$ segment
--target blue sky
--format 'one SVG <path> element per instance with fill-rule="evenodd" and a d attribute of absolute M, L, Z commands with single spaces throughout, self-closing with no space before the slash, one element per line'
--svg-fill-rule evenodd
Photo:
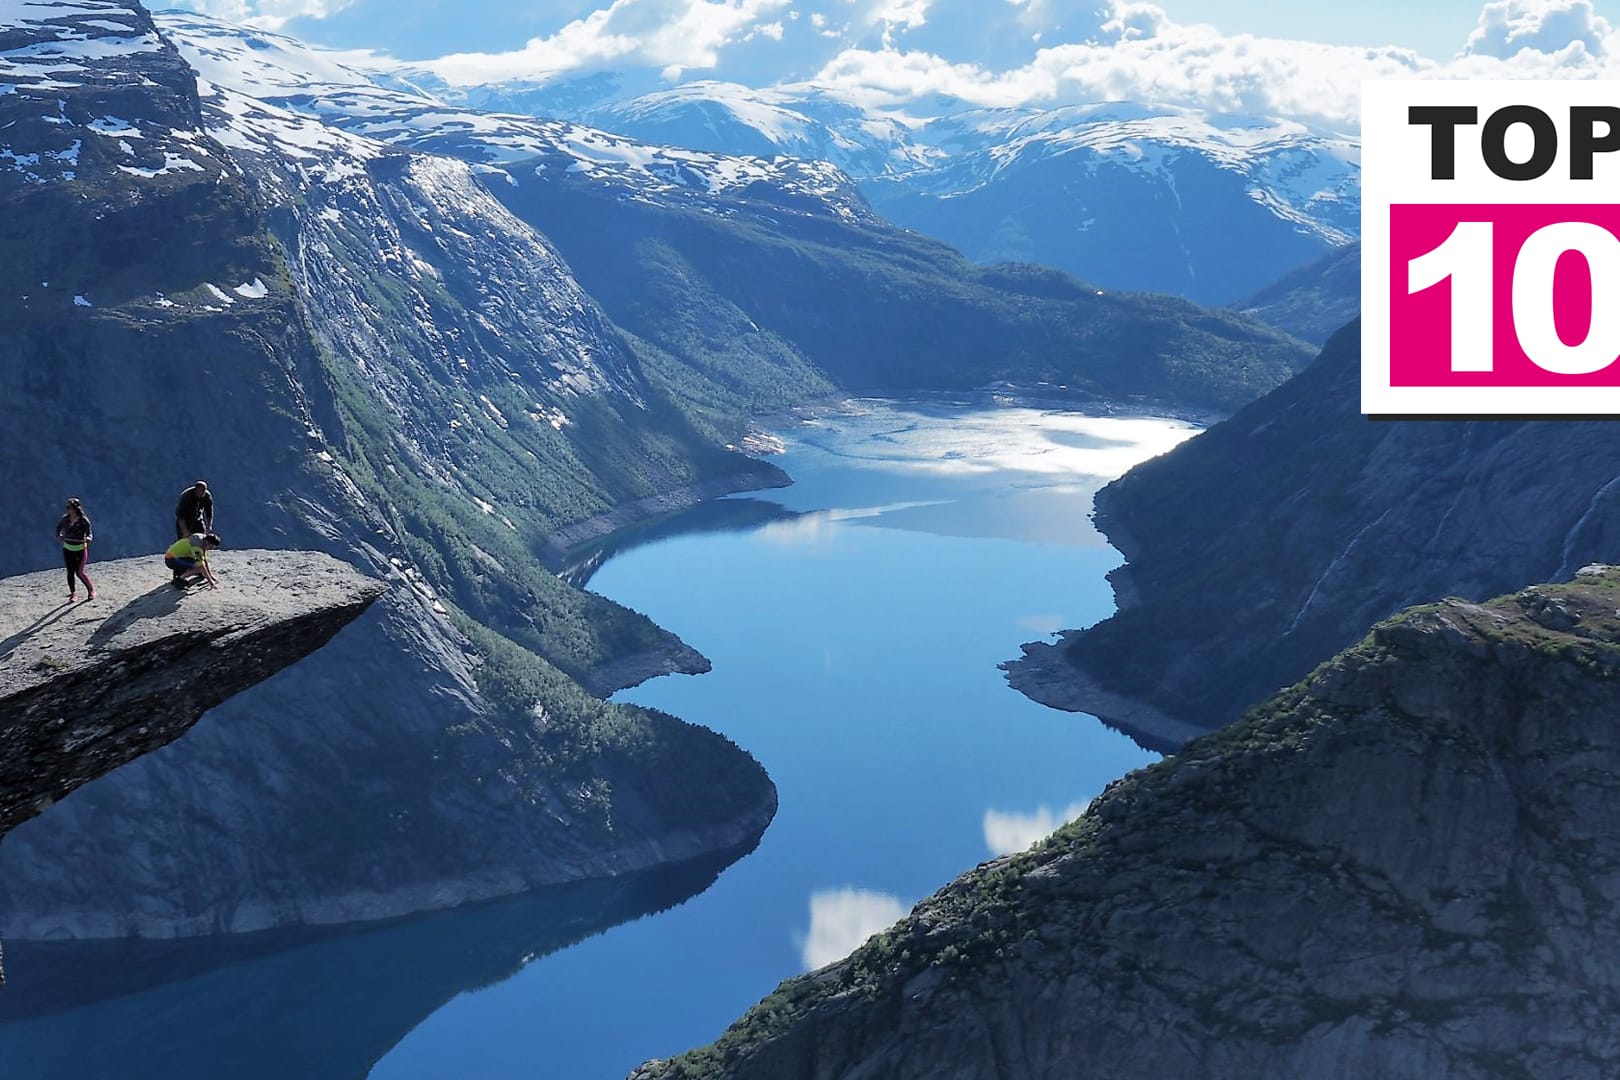
<path fill-rule="evenodd" d="M 368 48 L 427 65 L 450 83 L 543 82 L 600 71 L 628 72 L 639 85 L 717 79 L 761 87 L 812 81 L 879 108 L 948 97 L 986 106 L 1061 104 L 1122 98 L 1293 117 L 1345 128 L 1357 124 L 1360 80 L 1395 77 L 1620 77 L 1620 35 L 1608 9 L 1620 0 L 1349 0 L 1336 4 L 1286 4 L 1271 0 L 535 0 L 185 0 L 191 8 L 339 48 Z"/>
<path fill-rule="evenodd" d="M 284 31 L 308 40 L 343 48 L 366 47 L 384 49 L 402 58 L 423 59 L 454 52 L 491 52 L 514 48 L 533 37 L 554 34 L 565 25 L 610 5 L 592 0 L 543 0 L 527 3 L 510 0 L 359 0 L 326 17 L 298 17 L 285 24 Z M 1209 23 L 1230 34 L 1244 33 L 1345 45 L 1401 45 L 1440 60 L 1460 50 L 1480 14 L 1483 0 L 1355 0 L 1338 4 L 1280 3 L 1276 0 L 1166 0 L 1159 5 L 1178 23 Z M 961 11 L 936 15 L 917 37 L 962 47 L 982 35 L 987 27 L 1013 34 L 1016 23 L 1005 0 L 972 0 Z M 1046 6 L 1064 15 L 1052 18 L 1051 24 L 1084 34 L 1099 24 L 1092 3 L 1059 0 Z M 797 4 L 806 13 L 818 10 L 836 18 L 840 1 Z M 277 4 L 244 4 L 250 9 L 275 11 Z M 310 7 L 333 7 L 331 0 Z"/>
<path fill-rule="evenodd" d="M 552 35 L 565 25 L 609 4 L 593 0 L 357 0 L 326 17 L 297 17 L 284 25 L 287 33 L 312 41 L 344 48 L 365 47 L 384 49 L 404 58 L 421 59 L 456 52 L 513 49 L 531 37 Z M 1460 50 L 1478 20 L 1484 0 L 1347 0 L 1341 3 L 1286 3 L 1275 0 L 1163 0 L 1159 5 L 1178 23 L 1209 23 L 1229 34 L 1245 33 L 1345 45 L 1399 45 L 1441 60 Z M 982 32 L 986 26 L 1011 26 L 1010 4 L 1003 0 L 972 0 L 973 14 L 956 13 L 934 17 L 942 32 L 925 36 L 948 39 L 954 22 L 959 40 Z M 1046 6 L 1065 15 L 1050 21 L 1083 33 L 1100 22 L 1093 13 L 1100 4 L 1059 0 Z M 248 13 L 332 8 L 334 1 L 279 4 L 272 2 L 234 4 Z M 797 4 L 804 10 L 838 14 L 839 0 Z M 1602 0 L 1595 8 L 1613 17 L 1610 0 Z M 183 6 L 220 8 L 203 1 Z M 986 9 L 1002 18 L 985 18 Z"/>
<path fill-rule="evenodd" d="M 1338 3 L 1292 3 L 1275 0 L 1167 0 L 1160 5 L 1176 21 L 1211 23 L 1230 34 L 1247 33 L 1270 37 L 1291 38 L 1341 45 L 1400 45 L 1411 49 L 1440 60 L 1460 50 L 1477 22 L 1483 5 L 1482 0 L 1344 0 Z"/>

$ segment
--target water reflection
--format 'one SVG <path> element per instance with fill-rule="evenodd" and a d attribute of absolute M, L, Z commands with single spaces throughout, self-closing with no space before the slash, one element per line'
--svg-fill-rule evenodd
<path fill-rule="evenodd" d="M 1012 812 L 990 809 L 985 810 L 983 825 L 985 843 L 993 857 L 1024 851 L 1062 826 L 1080 817 L 1089 805 L 1089 801 L 1072 803 L 1058 811 L 1044 805 L 1031 812 Z"/>
<path fill-rule="evenodd" d="M 724 498 L 648 521 L 568 552 L 555 572 L 582 588 L 609 559 L 677 537 L 759 531 L 765 540 L 808 549 L 823 544 L 839 525 L 851 523 L 952 537 L 1003 539 L 1097 549 L 1108 547 L 1089 519 L 1094 495 L 1101 486 L 1145 459 L 1167 451 L 1198 432 L 1193 424 L 1163 418 L 1088 416 L 1042 408 L 982 401 L 978 412 L 957 401 L 907 402 L 859 399 L 844 402 L 824 415 L 799 416 L 786 434 L 794 485 L 765 497 Z"/>
<path fill-rule="evenodd" d="M 1006 406 L 965 412 L 958 404 L 902 403 L 867 399 L 846 402 L 834 417 L 812 419 L 788 437 L 842 458 L 846 465 L 965 478 L 994 476 L 1000 484 L 1021 472 L 1034 479 L 1118 476 L 1140 461 L 1168 451 L 1198 431 L 1196 425 L 1162 418 L 1095 416 L 1023 406 Z"/>
<path fill-rule="evenodd" d="M 1092 463 L 1125 453 L 1110 429 L 1084 427 L 1036 410 L 999 410 L 988 418 L 946 406 L 863 402 L 852 414 L 790 431 L 783 463 L 798 483 L 764 497 L 727 499 L 663 519 L 576 554 L 569 573 L 682 634 L 715 662 L 703 679 L 654 679 L 623 698 L 713 726 L 756 755 L 777 783 L 782 808 L 760 848 L 679 909 L 589 938 L 501 981 L 531 958 L 704 888 L 718 867 L 660 897 L 589 891 L 445 915 L 312 942 L 266 939 L 259 954 L 182 960 L 162 946 L 123 959 L 16 944 L 0 1006 L 37 1017 L 0 1023 L 0 1076 L 25 1078 L 268 1077 L 440 1080 L 451 1077 L 619 1080 L 640 1062 L 709 1041 L 784 978 L 837 958 L 902 916 L 909 899 L 928 895 L 992 849 L 1023 846 L 1054 828 L 1077 792 L 1093 791 L 1151 758 L 1123 736 L 1011 693 L 996 666 L 1027 633 L 1096 621 L 1113 610 L 1105 574 L 1119 562 L 1086 521 L 1093 490 L 1109 478 L 1047 468 L 1054 461 Z M 1187 434 L 1185 425 L 1143 422 L 1135 459 Z"/>
<path fill-rule="evenodd" d="M 802 962 L 806 971 L 816 970 L 846 957 L 873 935 L 887 929 L 905 916 L 909 909 L 898 897 L 885 893 L 855 888 L 817 891 L 810 899 L 810 928 L 799 942 Z"/>
<path fill-rule="evenodd" d="M 361 1077 L 405 1035 L 452 997 L 505 979 L 527 963 L 624 922 L 671 908 L 712 885 L 722 869 L 750 849 L 740 849 L 712 858 L 627 879 L 548 890 L 516 899 L 401 921 L 358 931 L 352 928 L 315 935 L 278 933 L 175 942 L 59 943 L 7 942 L 7 985 L 0 997 L 0 1072 L 9 1077 L 56 1080 L 228 1077 L 237 1080 L 301 1077 Z"/>
<path fill-rule="evenodd" d="M 791 521 L 802 516 L 774 502 L 752 498 L 729 498 L 702 503 L 688 509 L 656 518 L 621 530 L 599 540 L 570 550 L 553 572 L 572 585 L 583 588 L 607 561 L 620 554 L 678 536 L 745 532 L 774 522 Z"/>

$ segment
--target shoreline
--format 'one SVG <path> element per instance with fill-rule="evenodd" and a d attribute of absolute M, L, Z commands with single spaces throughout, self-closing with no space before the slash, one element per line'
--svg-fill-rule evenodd
<path fill-rule="evenodd" d="M 555 952 L 586 936 L 605 932 L 646 916 L 667 904 L 685 902 L 759 845 L 755 839 L 738 846 L 617 876 L 538 887 L 509 896 L 467 903 L 454 908 L 355 923 L 292 926 L 230 934 L 160 938 L 12 939 L 24 960 L 27 994 L 0 995 L 0 1024 L 25 1023 L 131 995 L 144 994 L 174 983 L 269 959 L 286 951 L 400 933 L 446 934 L 445 927 L 482 926 L 487 932 L 463 953 L 468 970 L 439 985 L 451 988 L 443 996 L 430 992 L 421 1014 L 394 1033 L 401 1036 L 461 989 L 475 989 L 511 975 L 534 958 Z M 539 906 L 539 918 L 521 926 L 497 913 L 514 905 Z M 565 931 L 559 936 L 556 918 L 546 919 L 554 904 L 564 905 Z M 524 935 L 515 945 L 503 943 L 512 934 Z M 103 966 L 110 955 L 116 964 L 110 972 Z M 487 933 L 493 915 L 495 935 Z"/>
<path fill-rule="evenodd" d="M 1147 704 L 1103 688 L 1090 675 L 1066 661 L 1066 651 L 1071 638 L 1082 631 L 1064 630 L 1056 643 L 1034 642 L 1022 644 L 1023 657 L 998 664 L 1010 687 L 1038 703 L 1063 711 L 1090 715 L 1108 727 L 1126 735 L 1144 749 L 1169 756 L 1181 752 L 1186 743 L 1210 731 L 1175 718 Z"/>
<path fill-rule="evenodd" d="M 781 441 L 775 432 L 801 426 L 820 417 L 858 410 L 863 402 L 969 405 L 986 408 L 1013 407 L 1122 418 L 1166 419 L 1208 427 L 1226 415 L 1147 399 L 1107 399 L 1055 386 L 1017 386 L 1008 384 L 960 390 L 844 392 L 815 398 L 750 420 L 749 451 L 779 454 Z M 1090 715 L 1154 753 L 1172 754 L 1206 731 L 1144 703 L 1106 689 L 1065 660 L 1067 644 L 1082 630 L 1068 629 L 1057 643 L 1023 643 L 1021 657 L 998 664 L 1011 688 L 1050 708 Z M 789 487 L 795 482 L 783 469 L 756 457 L 754 467 L 626 503 L 609 512 L 562 528 L 547 539 L 546 568 L 557 573 L 591 548 L 619 533 L 727 495 Z M 678 644 L 670 650 L 652 650 L 612 660 L 580 679 L 590 693 L 601 698 L 667 674 L 703 674 L 712 669 L 708 659 L 665 628 Z M 1116 614 L 1133 605 L 1135 593 L 1125 548 L 1132 545 L 1122 526 L 1109 522 L 1101 491 L 1091 512 L 1099 532 L 1126 560 L 1108 576 L 1115 594 Z"/>
<path fill-rule="evenodd" d="M 660 626 L 661 630 L 673 637 L 676 643 L 665 649 L 650 649 L 616 658 L 583 673 L 576 679 L 589 694 L 603 700 L 622 690 L 629 689 L 655 678 L 667 675 L 701 675 L 712 671 L 712 664 L 708 658 L 666 628 Z"/>
<path fill-rule="evenodd" d="M 542 859 L 529 868 L 499 867 L 481 875 L 421 882 L 379 893 L 345 892 L 310 898 L 308 903 L 246 901 L 231 910 L 223 921 L 196 916 L 133 928 L 126 921 L 88 913 L 64 912 L 8 918 L 5 937 L 8 942 L 107 943 L 134 940 L 178 941 L 234 938 L 251 934 L 307 932 L 321 934 L 355 930 L 517 898 L 546 888 L 618 881 L 735 851 L 745 854 L 758 845 L 778 809 L 777 791 L 766 775 L 768 789 L 760 801 L 728 822 L 693 828 L 675 828 L 571 860 Z"/>
<path fill-rule="evenodd" d="M 610 511 L 559 529 L 547 539 L 542 561 L 547 570 L 560 575 L 579 554 L 619 533 L 636 528 L 658 518 L 683 511 L 704 502 L 737 493 L 789 487 L 793 481 L 784 471 L 768 462 L 755 460 L 749 468 L 625 503 Z M 605 700 L 616 693 L 664 675 L 700 675 L 713 669 L 709 659 L 661 624 L 657 628 L 670 639 L 668 645 L 613 658 L 574 677 L 590 695 Z"/>
<path fill-rule="evenodd" d="M 769 433 L 772 429 L 797 426 L 817 417 L 850 411 L 863 402 L 913 403 L 919 405 L 961 405 L 986 408 L 1014 407 L 1119 419 L 1157 419 L 1181 421 L 1204 429 L 1231 416 L 1230 412 L 1191 407 L 1166 400 L 1143 398 L 1107 398 L 1050 385 L 1005 385 L 988 385 L 961 390 L 865 389 L 814 398 L 790 407 L 754 418 L 752 425 Z"/>
<path fill-rule="evenodd" d="M 618 505 L 614 509 L 557 529 L 547 537 L 542 556 L 545 567 L 554 573 L 563 568 L 581 548 L 600 541 L 615 533 L 663 515 L 681 511 L 706 501 L 744 492 L 776 489 L 790 486 L 794 482 L 782 469 L 768 462 L 752 459 L 751 467 L 706 480 L 684 485 Z"/>

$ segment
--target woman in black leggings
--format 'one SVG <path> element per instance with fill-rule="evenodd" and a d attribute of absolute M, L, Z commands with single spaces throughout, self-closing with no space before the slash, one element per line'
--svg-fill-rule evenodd
<path fill-rule="evenodd" d="M 84 570 L 88 555 L 88 546 L 92 538 L 91 524 L 78 498 L 69 498 L 67 502 L 65 512 L 57 524 L 56 535 L 62 546 L 69 590 L 69 602 L 76 600 L 77 582 L 82 580 L 87 590 L 86 600 L 93 600 L 95 596 L 94 585 Z"/>

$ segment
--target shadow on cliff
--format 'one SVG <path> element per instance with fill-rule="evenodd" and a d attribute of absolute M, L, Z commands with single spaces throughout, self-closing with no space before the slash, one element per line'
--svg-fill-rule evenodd
<path fill-rule="evenodd" d="M 73 602 L 64 600 L 30 625 L 0 641 L 0 661 L 7 659 L 17 646 L 56 622 L 73 610 Z"/>
<path fill-rule="evenodd" d="M 185 592 L 166 582 L 131 600 L 108 617 L 88 638 L 88 645 L 93 648 L 103 647 L 116 635 L 133 624 L 146 619 L 160 619 L 177 611 Z M 64 600 L 30 625 L 0 641 L 0 660 L 4 660 L 22 643 L 53 624 L 75 609 L 74 603 Z"/>
<path fill-rule="evenodd" d="M 33 1080 L 80 1080 L 87 1076 L 116 1076 L 123 1080 L 166 1080 L 178 1076 L 230 1076 L 235 1080 L 363 1077 L 400 1040 L 453 996 L 507 979 L 530 961 L 627 922 L 674 907 L 708 888 L 724 868 L 751 851 L 751 847 L 624 879 L 562 887 L 514 899 L 374 926 L 186 940 L 77 943 L 7 942 L 8 989 L 0 994 L 0 1063 Z"/>
<path fill-rule="evenodd" d="M 93 649 L 104 647 L 119 633 L 138 622 L 149 619 L 161 619 L 177 611 L 185 590 L 174 587 L 171 583 L 165 582 L 130 601 L 113 613 L 89 636 L 88 645 Z"/>

